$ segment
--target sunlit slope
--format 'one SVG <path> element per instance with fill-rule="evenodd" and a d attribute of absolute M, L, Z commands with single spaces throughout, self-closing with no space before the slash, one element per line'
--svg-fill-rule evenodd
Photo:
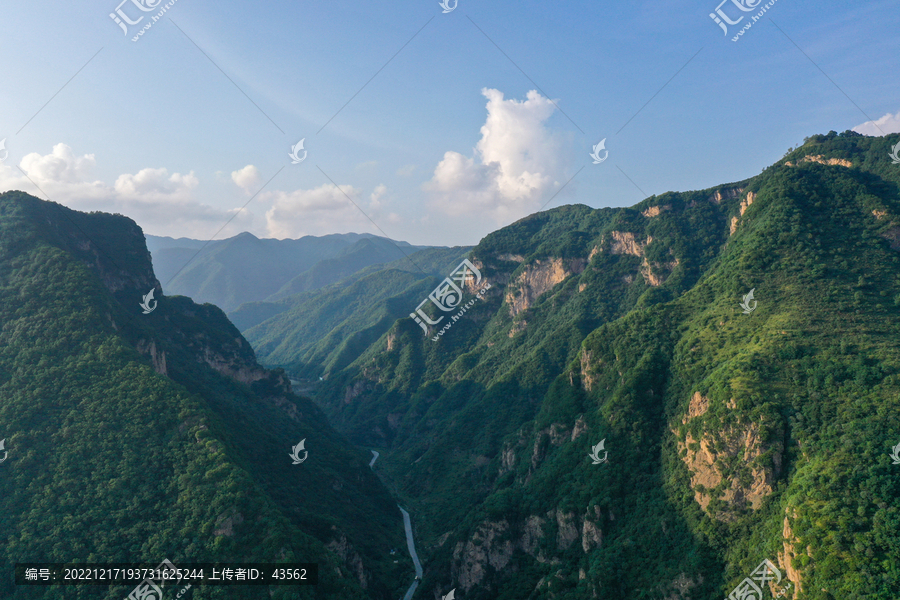
<path fill-rule="evenodd" d="M 470 257 L 492 289 L 434 343 L 411 318 L 401 318 L 352 364 L 320 385 L 315 398 L 336 426 L 357 441 L 391 448 L 379 461 L 415 511 L 426 557 L 425 592 L 456 586 L 469 598 L 718 598 L 726 596 L 766 558 L 779 568 L 788 598 L 895 598 L 898 592 L 897 469 L 887 454 L 900 440 L 898 393 L 900 282 L 900 167 L 892 165 L 887 153 L 900 139 L 831 134 L 815 137 L 754 178 L 707 190 L 655 196 L 628 210 L 567 206 L 528 217 L 485 238 Z M 593 465 L 588 453 L 603 439 L 609 462 Z"/>

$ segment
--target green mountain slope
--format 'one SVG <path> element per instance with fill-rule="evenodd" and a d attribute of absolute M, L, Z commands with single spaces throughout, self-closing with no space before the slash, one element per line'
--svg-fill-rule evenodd
<path fill-rule="evenodd" d="M 319 563 L 318 587 L 197 587 L 191 598 L 386 598 L 399 596 L 411 577 L 411 566 L 393 564 L 387 551 L 404 543 L 402 524 L 395 502 L 368 467 L 369 454 L 352 446 L 331 428 L 321 411 L 307 399 L 292 394 L 285 375 L 260 368 L 249 345 L 216 306 L 195 304 L 184 297 L 160 297 L 152 313 L 143 315 L 138 303 L 151 288 L 160 294 L 140 228 L 122 215 L 85 214 L 17 192 L 0 194 L 0 421 L 8 457 L 0 466 L 0 563 L 9 567 L 18 562 L 161 562 L 165 557 L 177 564 L 221 561 Z M 0 585 L 2 598 L 124 598 L 133 586 L 44 588 L 14 586 L 7 568 Z M 310 456 L 301 465 L 292 465 L 288 453 L 303 438 Z"/>
<path fill-rule="evenodd" d="M 833 133 L 813 138 L 756 177 L 709 190 L 653 196 L 631 209 L 597 209 L 569 206 L 533 215 L 486 237 L 470 256 L 491 289 L 456 320 L 431 306 L 430 318 L 446 317 L 426 335 L 410 317 L 399 319 L 342 371 L 333 371 L 314 396 L 336 426 L 357 442 L 384 447 L 380 464 L 415 514 L 426 570 L 422 593 L 439 597 L 455 586 L 459 596 L 470 599 L 724 598 L 766 558 L 779 568 L 783 580 L 768 591 L 799 599 L 893 599 L 900 595 L 899 468 L 887 454 L 900 438 L 900 169 L 886 156 L 900 135 L 875 138 Z M 287 351 L 277 363 L 304 362 L 311 373 L 325 364 Z M 609 461 L 593 465 L 588 453 L 603 439 Z M 467 285 L 464 304 L 483 283 Z M 410 312 L 431 289 L 408 305 Z"/>
<path fill-rule="evenodd" d="M 282 367 L 296 377 L 313 380 L 344 368 L 359 357 L 362 352 L 389 330 L 397 319 L 410 313 L 409 304 L 434 287 L 438 273 L 447 273 L 463 259 L 469 248 L 423 249 L 407 258 L 360 270 L 336 284 L 317 291 L 293 295 L 280 302 L 247 303 L 231 315 L 236 325 L 243 328 L 261 361 Z"/>

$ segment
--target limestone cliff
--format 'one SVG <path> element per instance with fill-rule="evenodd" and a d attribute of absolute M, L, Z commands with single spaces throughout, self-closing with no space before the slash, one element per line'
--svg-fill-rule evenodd
<path fill-rule="evenodd" d="M 682 420 L 682 428 L 672 428 L 677 437 L 678 448 L 684 462 L 691 474 L 691 485 L 694 491 L 695 501 L 711 516 L 724 521 L 734 520 L 734 510 L 746 508 L 758 509 L 766 496 L 772 493 L 774 484 L 781 470 L 783 448 L 780 442 L 763 443 L 760 423 L 750 422 L 717 427 L 703 428 L 702 417 L 708 412 L 710 400 L 697 392 L 691 398 L 687 413 Z M 713 497 L 725 502 L 726 508 L 718 511 L 709 511 L 709 505 Z M 697 419 L 701 420 L 699 437 L 695 438 L 686 426 Z M 761 457 L 771 449 L 771 465 L 761 461 Z M 733 468 L 728 465 L 738 458 L 740 468 Z"/>

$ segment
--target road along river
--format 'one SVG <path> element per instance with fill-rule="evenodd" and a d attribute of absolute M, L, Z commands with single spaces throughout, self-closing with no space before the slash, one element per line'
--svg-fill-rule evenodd
<path fill-rule="evenodd" d="M 412 529 L 410 517 L 408 512 L 398 505 L 402 513 L 403 517 L 407 540 L 407 545 L 415 567 L 416 578 L 409 588 L 403 600 L 410 600 L 415 592 L 421 578 L 423 574 L 423 570 L 415 549 Z"/>

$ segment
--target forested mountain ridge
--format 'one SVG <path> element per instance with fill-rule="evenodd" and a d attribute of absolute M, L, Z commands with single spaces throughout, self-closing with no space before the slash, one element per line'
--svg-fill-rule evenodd
<path fill-rule="evenodd" d="M 0 194 L 0 423 L 8 457 L 0 466 L 0 563 L 9 566 L 21 562 L 147 562 L 286 561 L 319 563 L 318 587 L 194 587 L 191 598 L 387 598 L 399 595 L 411 576 L 411 567 L 388 560 L 390 548 L 403 545 L 402 522 L 396 504 L 368 466 L 369 454 L 348 444 L 308 399 L 294 395 L 284 374 L 260 368 L 251 348 L 218 307 L 195 304 L 185 297 L 163 297 L 140 228 L 122 215 L 85 214 L 18 192 Z M 13 586 L 9 575 L 0 581 L 0 598 L 123 598 L 133 586 L 44 588 Z M 303 438 L 309 458 L 294 466 L 288 453 Z M 138 305 L 152 288 L 156 294 L 148 315 Z"/>
<path fill-rule="evenodd" d="M 407 315 L 423 294 L 427 294 L 438 274 L 450 272 L 468 253 L 471 247 L 423 249 L 402 259 L 362 269 L 332 285 L 316 290 L 293 295 L 276 302 L 247 303 L 228 316 L 240 327 L 263 363 L 282 367 L 296 377 L 314 381 L 321 377 L 326 378 L 350 364 L 376 340 L 392 327 L 396 319 Z"/>
<path fill-rule="evenodd" d="M 469 256 L 484 280 L 465 289 L 464 304 L 487 282 L 489 291 L 440 335 L 451 314 L 425 304 L 429 319 L 445 318 L 425 334 L 413 318 L 401 318 L 345 368 L 331 371 L 314 396 L 334 424 L 358 443 L 384 447 L 381 464 L 415 513 L 426 567 L 423 589 L 437 597 L 453 588 L 465 599 L 718 598 L 726 596 L 768 558 L 784 577 L 773 589 L 792 599 L 895 599 L 900 593 L 900 473 L 888 454 L 900 439 L 900 168 L 887 157 L 900 135 L 877 138 L 833 133 L 815 136 L 755 177 L 702 191 L 661 194 L 625 210 L 567 206 L 532 215 L 486 237 Z M 588 454 L 603 439 L 609 461 L 594 465 Z M 428 286 L 409 310 L 428 297 Z"/>
<path fill-rule="evenodd" d="M 332 234 L 319 237 L 307 236 L 297 239 L 261 239 L 247 232 L 229 238 L 207 242 L 182 238 L 178 240 L 148 235 L 148 246 L 151 250 L 155 269 L 168 295 L 185 295 L 200 303 L 213 303 L 228 313 L 248 302 L 275 301 L 297 293 L 314 290 L 344 278 L 370 265 L 394 261 L 424 248 L 369 234 Z"/>

